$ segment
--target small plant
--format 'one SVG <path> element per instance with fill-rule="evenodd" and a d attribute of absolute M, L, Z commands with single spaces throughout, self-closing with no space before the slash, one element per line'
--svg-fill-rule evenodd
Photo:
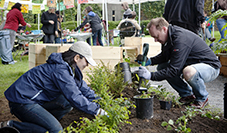
<path fill-rule="evenodd" d="M 187 128 L 187 124 L 189 120 L 190 120 L 194 117 L 198 115 L 201 115 L 203 117 L 207 117 L 211 119 L 215 119 L 218 120 L 220 119 L 219 114 L 220 116 L 219 112 L 218 115 L 213 112 L 209 110 L 196 109 L 191 107 L 186 107 L 186 111 L 184 111 L 182 112 L 183 116 L 179 117 L 176 121 L 174 124 L 174 122 L 171 118 L 167 123 L 166 121 L 162 122 L 161 126 L 166 127 L 167 131 L 173 130 L 171 129 L 174 128 L 175 130 L 176 131 L 182 133 L 180 132 L 187 133 L 191 132 L 191 128 Z"/>
<path fill-rule="evenodd" d="M 137 97 L 138 98 L 151 98 L 152 96 L 152 94 L 151 93 L 147 93 L 143 91 L 142 94 Z"/>
<path fill-rule="evenodd" d="M 115 97 L 120 97 L 121 93 L 128 84 L 127 81 L 125 84 L 124 79 L 124 74 L 121 72 L 121 68 L 119 67 L 118 66 L 116 71 L 114 71 L 110 69 L 109 64 L 105 65 L 101 60 L 101 64 L 99 64 L 99 66 L 94 68 L 92 71 L 93 74 L 88 74 L 89 79 L 88 80 L 90 83 L 90 87 L 96 92 L 100 92 L 102 89 L 101 85 L 106 85 L 110 88 L 109 89 L 108 91 L 112 91 L 111 92 L 114 96 Z"/>
<path fill-rule="evenodd" d="M 183 103 L 179 102 L 180 97 L 172 96 L 171 102 L 172 100 L 172 106 L 175 107 L 179 107 L 180 108 L 182 104 L 183 106 Z"/>
<path fill-rule="evenodd" d="M 170 92 L 166 91 L 166 88 L 163 88 L 159 89 L 159 91 L 158 96 L 159 100 L 166 101 L 171 101 L 172 97 L 172 94 Z"/>
<path fill-rule="evenodd" d="M 196 109 L 191 108 L 187 108 L 186 106 L 186 111 L 182 112 L 183 116 L 179 117 L 176 121 L 174 124 L 174 122 L 171 118 L 168 122 L 165 121 L 161 123 L 163 124 L 160 124 L 164 127 L 167 127 L 167 131 L 168 131 L 172 130 L 172 126 L 175 130 L 175 131 L 180 132 L 187 133 L 191 132 L 191 129 L 189 128 L 187 128 L 187 124 L 190 119 L 192 119 L 192 117 L 196 116 L 197 112 L 198 113 Z"/>

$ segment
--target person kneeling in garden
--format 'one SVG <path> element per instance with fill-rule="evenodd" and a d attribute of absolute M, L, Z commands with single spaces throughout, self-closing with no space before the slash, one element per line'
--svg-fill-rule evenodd
<path fill-rule="evenodd" d="M 183 28 L 169 24 L 164 18 L 156 18 L 151 20 L 147 26 L 150 35 L 154 38 L 155 42 L 160 42 L 162 46 L 162 52 L 155 57 L 147 58 L 146 65 L 154 65 L 158 64 L 157 68 L 158 72 L 150 72 L 143 66 L 139 67 L 138 76 L 147 79 L 155 81 L 167 80 L 170 85 L 178 92 L 181 97 L 179 101 L 182 103 L 188 104 L 192 102 L 191 106 L 197 108 L 203 108 L 208 102 L 208 93 L 206 90 L 205 82 L 209 82 L 217 78 L 219 74 L 221 65 L 219 60 L 213 52 L 208 46 L 199 36 L 192 32 Z M 142 55 L 138 55 L 137 60 L 139 64 L 142 60 Z"/>
<path fill-rule="evenodd" d="M 100 98 L 87 85 L 83 79 L 82 70 L 90 64 L 93 66 L 96 66 L 96 62 L 92 58 L 92 52 L 91 48 L 87 43 L 82 41 L 78 41 L 70 47 L 68 51 L 61 53 L 52 53 L 49 57 L 46 63 L 35 67 L 28 71 L 24 74 L 7 89 L 4 93 L 9 102 L 9 106 L 12 114 L 16 116 L 21 122 L 10 120 L 6 122 L 1 122 L 1 127 L 6 126 L 11 126 L 17 129 L 21 132 L 44 133 L 48 131 L 52 133 L 57 133 L 63 129 L 59 121 L 64 115 L 71 111 L 73 107 L 83 111 L 89 114 L 96 115 L 107 115 L 107 112 L 100 108 L 100 105 L 92 101 Z"/>

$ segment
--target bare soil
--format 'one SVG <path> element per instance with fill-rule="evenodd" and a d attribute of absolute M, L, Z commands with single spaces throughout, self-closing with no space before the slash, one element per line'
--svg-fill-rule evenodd
<path fill-rule="evenodd" d="M 159 101 L 155 96 L 153 103 L 154 103 L 153 110 L 153 118 L 149 119 L 138 119 L 136 116 L 136 109 L 132 108 L 131 111 L 130 119 L 128 120 L 133 124 L 126 124 L 122 126 L 119 132 L 122 133 L 156 133 L 175 132 L 173 131 L 167 131 L 164 127 L 160 126 L 163 121 L 168 121 L 169 119 L 176 120 L 180 117 L 182 116 L 181 110 L 182 111 L 186 110 L 185 109 L 184 105 L 180 108 L 171 108 L 170 110 L 166 110 L 160 109 Z M 227 120 L 223 118 L 219 120 L 210 119 L 205 117 L 197 116 L 189 120 L 187 127 L 191 128 L 192 132 L 193 133 L 223 133 L 227 131 Z M 82 117 L 86 117 L 90 119 L 91 119 L 95 118 L 93 116 L 85 113 L 76 109 L 73 109 L 72 111 L 63 117 L 61 121 L 60 121 L 63 127 L 67 127 L 67 126 L 75 121 L 79 121 L 81 116 Z M 0 98 L 0 121 L 12 120 L 18 120 L 15 116 L 11 115 L 8 105 L 8 101 L 4 98 Z M 135 90 L 130 88 L 128 88 L 123 91 L 124 96 L 131 98 L 135 95 Z"/>

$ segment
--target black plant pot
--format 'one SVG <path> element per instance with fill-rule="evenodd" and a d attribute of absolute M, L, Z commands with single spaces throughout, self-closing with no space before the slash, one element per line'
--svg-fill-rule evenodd
<path fill-rule="evenodd" d="M 115 67 L 116 70 L 119 66 L 124 74 L 124 82 L 128 82 L 130 85 L 132 82 L 132 77 L 131 70 L 129 65 L 130 64 L 126 62 L 122 62 L 122 63 L 117 64 Z"/>
<path fill-rule="evenodd" d="M 170 110 L 172 103 L 172 101 L 161 101 L 160 99 L 159 103 L 160 101 L 160 108 L 166 110 Z"/>
<path fill-rule="evenodd" d="M 13 127 L 7 126 L 8 127 L 4 127 L 0 128 L 0 133 L 20 133 L 17 129 Z"/>
<path fill-rule="evenodd" d="M 134 96 L 134 97 L 136 104 L 136 112 L 137 118 L 144 119 L 151 119 L 153 116 L 153 100 L 154 96 L 153 96 L 149 98 L 139 98 L 138 99 L 139 95 L 138 95 Z"/>

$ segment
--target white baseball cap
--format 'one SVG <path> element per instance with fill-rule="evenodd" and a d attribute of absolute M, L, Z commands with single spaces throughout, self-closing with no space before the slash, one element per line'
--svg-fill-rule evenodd
<path fill-rule="evenodd" d="M 90 64 L 93 66 L 96 66 L 97 65 L 95 61 L 93 60 L 92 56 L 92 52 L 91 48 L 89 44 L 83 41 L 78 41 L 72 45 L 69 49 L 80 54 L 85 57 L 85 58 L 88 62 Z"/>

